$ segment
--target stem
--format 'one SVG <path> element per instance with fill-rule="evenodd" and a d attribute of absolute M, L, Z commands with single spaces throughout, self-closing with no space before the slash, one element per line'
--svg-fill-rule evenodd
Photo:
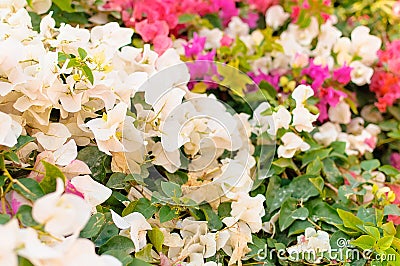
<path fill-rule="evenodd" d="M 10 174 L 6 168 L 3 169 L 4 173 L 4 174 L 11 182 L 16 184 L 20 186 L 24 191 L 33 196 L 34 196 L 36 195 L 32 192 L 24 185 L 18 180 L 13 178 Z"/>
<path fill-rule="evenodd" d="M 309 218 L 307 216 L 307 221 L 311 223 L 316 229 L 317 227 L 317 230 L 321 230 L 322 229 L 319 225 L 314 222 Z"/>

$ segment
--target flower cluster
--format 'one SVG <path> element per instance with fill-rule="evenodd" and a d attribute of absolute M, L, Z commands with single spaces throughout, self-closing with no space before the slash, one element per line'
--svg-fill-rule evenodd
<path fill-rule="evenodd" d="M 376 94 L 378 101 L 376 104 L 380 111 L 384 112 L 388 106 L 392 106 L 396 100 L 400 98 L 399 75 L 399 67 L 400 62 L 398 58 L 398 54 L 400 50 L 400 41 L 397 40 L 387 44 L 385 50 L 379 52 L 379 68 L 377 68 L 373 75 L 370 90 Z"/>
<path fill-rule="evenodd" d="M 285 264 L 339 264 L 356 262 L 356 257 L 330 258 L 320 255 L 336 248 L 335 239 L 343 239 L 354 248 L 371 251 L 373 255 L 399 255 L 400 251 L 398 233 L 399 218 L 400 138 L 398 61 L 399 40 L 383 43 L 365 15 L 347 18 L 339 3 L 322 0 L 276 1 L 238 0 L 131 0 L 87 1 L 9 0 L 0 2 L 0 127 L 0 244 L 0 265 L 204 265 L 208 266 L 261 264 L 282 265 L 282 254 L 262 258 L 259 254 L 263 246 L 284 251 Z M 373 10 L 393 10 L 392 21 L 396 20 L 397 4 L 375 1 Z"/>

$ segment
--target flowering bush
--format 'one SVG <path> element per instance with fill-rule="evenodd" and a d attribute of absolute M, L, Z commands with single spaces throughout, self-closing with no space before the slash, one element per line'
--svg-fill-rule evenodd
<path fill-rule="evenodd" d="M 0 162 L 0 265 L 259 265 L 399 265 L 400 253 L 400 127 L 398 47 L 399 2 L 393 1 L 330 1 L 322 0 L 280 1 L 170 0 L 48 1 L 0 0 Z"/>

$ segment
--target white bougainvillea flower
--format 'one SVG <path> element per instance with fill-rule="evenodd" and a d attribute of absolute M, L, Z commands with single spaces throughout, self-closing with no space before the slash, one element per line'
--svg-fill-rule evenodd
<path fill-rule="evenodd" d="M 275 30 L 277 29 L 284 24 L 284 23 L 290 16 L 290 14 L 284 11 L 283 7 L 279 5 L 274 5 L 269 8 L 268 9 L 265 16 L 266 20 L 266 24 L 271 27 Z"/>
<path fill-rule="evenodd" d="M 18 258 L 15 249 L 18 243 L 18 237 L 19 227 L 17 218 L 12 220 L 5 224 L 0 226 L 0 236 L 1 234 L 0 243 L 0 265 L 18 265 Z"/>
<path fill-rule="evenodd" d="M 71 135 L 68 129 L 64 124 L 58 123 L 50 123 L 50 124 L 45 132 L 39 132 L 34 135 L 37 139 L 38 143 L 46 150 L 54 151 L 62 147 L 62 146 L 65 142 Z"/>
<path fill-rule="evenodd" d="M 304 235 L 297 236 L 297 244 L 293 246 L 287 248 L 287 251 L 291 257 L 298 259 L 305 253 L 311 255 L 309 260 L 315 263 L 321 263 L 321 252 L 331 251 L 329 235 L 327 232 L 320 230 L 317 231 L 313 228 L 307 228 Z"/>
<path fill-rule="evenodd" d="M 283 106 L 279 106 L 278 109 L 278 111 L 273 113 L 272 116 L 274 122 L 274 126 L 277 131 L 280 128 L 288 129 L 291 121 L 292 119 L 292 117 L 289 111 Z M 272 132 L 268 131 L 269 134 L 272 134 Z M 275 132 L 276 133 L 272 135 L 274 135 L 277 133 Z"/>
<path fill-rule="evenodd" d="M 299 136 L 292 132 L 286 132 L 281 139 L 283 143 L 284 144 L 279 146 L 277 151 L 278 155 L 278 157 L 288 158 L 292 158 L 296 152 L 297 151 L 299 150 L 304 151 L 308 150 L 310 147 L 310 145 L 302 140 Z"/>
<path fill-rule="evenodd" d="M 250 29 L 248 24 L 242 21 L 239 17 L 235 16 L 233 17 L 232 17 L 230 22 L 229 22 L 228 26 L 225 31 L 227 35 L 228 35 L 232 38 L 236 38 L 238 36 L 244 36 L 248 35 Z"/>
<path fill-rule="evenodd" d="M 111 155 L 111 152 L 135 151 L 136 150 L 143 146 L 143 139 L 140 132 L 133 125 L 134 120 L 131 116 L 126 116 L 127 106 L 126 104 L 121 102 L 112 109 L 110 110 L 100 118 L 93 119 L 86 123 L 86 124 L 93 133 L 95 137 L 99 149 L 107 154 Z"/>
<path fill-rule="evenodd" d="M 342 100 L 335 106 L 331 106 L 328 111 L 329 119 L 332 122 L 342 124 L 349 124 L 351 120 L 351 114 L 350 107 L 347 103 Z"/>
<path fill-rule="evenodd" d="M 250 227 L 244 222 L 240 221 L 238 222 L 235 218 L 231 217 L 225 217 L 222 221 L 227 227 L 229 233 L 229 237 L 226 241 L 224 246 L 222 248 L 225 252 L 230 258 L 228 265 L 242 265 L 241 260 L 247 253 L 251 251 L 248 247 L 248 243 L 252 242 L 252 238 L 251 231 Z"/>
<path fill-rule="evenodd" d="M 354 61 L 348 65 L 352 68 L 351 73 L 351 81 L 357 85 L 361 86 L 370 83 L 373 74 L 373 70 L 372 68 L 367 66 L 361 62 L 359 61 Z"/>
<path fill-rule="evenodd" d="M 216 28 L 209 30 L 211 29 L 206 28 L 202 28 L 199 32 L 199 36 L 202 37 L 206 37 L 205 49 L 218 49 L 221 45 L 221 43 L 220 42 L 223 37 L 223 33 L 220 29 Z"/>
<path fill-rule="evenodd" d="M 312 114 L 309 110 L 301 105 L 295 108 L 292 113 L 293 115 L 293 121 L 292 125 L 295 126 L 296 130 L 300 132 L 303 131 L 307 132 L 311 132 L 314 128 L 313 123 L 317 120 L 318 116 L 318 114 L 316 115 Z"/>
<path fill-rule="evenodd" d="M 21 125 L 11 118 L 11 116 L 5 113 L 1 112 L 0 113 L 0 125 L 2 129 L 0 132 L 0 145 L 3 145 L 9 147 L 13 147 L 16 143 L 17 145 L 17 139 L 20 135 L 22 133 L 22 129 Z"/>
<path fill-rule="evenodd" d="M 231 216 L 238 220 L 242 220 L 248 225 L 253 233 L 258 232 L 262 227 L 262 218 L 265 214 L 265 210 L 263 204 L 265 197 L 259 193 L 256 197 L 252 197 L 247 193 L 238 193 L 236 200 L 232 204 Z"/>
<path fill-rule="evenodd" d="M 111 211 L 113 221 L 118 228 L 122 229 L 121 234 L 130 236 L 130 237 L 134 244 L 135 248 L 135 252 L 140 251 L 146 244 L 146 237 L 147 231 L 152 229 L 151 225 L 147 222 L 145 218 L 141 213 L 135 212 L 123 217 L 120 216 L 112 210 Z"/>
<path fill-rule="evenodd" d="M 325 146 L 329 146 L 332 142 L 336 141 L 338 137 L 341 130 L 340 126 L 331 122 L 327 122 L 322 125 L 323 126 L 318 127 L 319 132 L 315 133 L 313 137 L 319 143 Z"/>
<path fill-rule="evenodd" d="M 368 27 L 362 26 L 358 26 L 352 31 L 351 35 L 352 49 L 354 54 L 362 58 L 361 61 L 363 64 L 370 65 L 376 60 L 378 59 L 377 53 L 381 46 L 382 42 L 380 38 L 369 34 L 370 30 Z"/>
<path fill-rule="evenodd" d="M 62 166 L 66 166 L 70 164 L 73 160 L 75 160 L 78 154 L 77 149 L 76 142 L 72 139 L 58 149 L 53 153 L 55 161 L 55 164 Z"/>
<path fill-rule="evenodd" d="M 72 194 L 63 194 L 64 190 L 64 184 L 61 179 L 57 179 L 57 186 L 56 191 L 48 194 L 37 200 L 34 204 L 32 210 L 32 217 L 38 222 L 43 224 L 46 231 L 55 236 L 64 236 L 72 234 L 79 233 L 81 229 L 83 229 L 90 217 L 91 211 L 91 207 L 84 199 Z"/>
<path fill-rule="evenodd" d="M 271 115 L 265 115 L 265 111 L 266 112 L 271 108 L 270 104 L 266 102 L 262 102 L 254 111 L 253 114 L 253 118 L 250 120 L 254 133 L 258 134 L 262 134 L 262 133 L 267 131 L 271 134 L 274 133 L 274 136 L 277 130 L 274 123 L 273 116 Z"/>
<path fill-rule="evenodd" d="M 88 175 L 84 175 L 82 176 L 77 176 L 71 179 L 72 184 L 78 191 L 84 195 L 84 198 L 93 208 L 107 200 L 112 194 L 112 190 L 109 188 L 99 183 L 94 180 Z"/>
<path fill-rule="evenodd" d="M 50 9 L 52 2 L 51 0 L 32 0 L 30 5 L 31 5 L 34 12 L 39 14 L 43 14 L 47 12 Z"/>
<path fill-rule="evenodd" d="M 314 95 L 314 91 L 313 90 L 310 86 L 306 85 L 300 85 L 296 87 L 291 95 L 291 97 L 295 100 L 296 104 L 296 106 L 299 106 L 304 105 L 307 99 Z"/>
<path fill-rule="evenodd" d="M 91 38 L 90 39 L 93 47 L 102 46 L 115 51 L 119 48 L 123 46 L 127 45 L 131 43 L 131 38 L 133 34 L 133 29 L 129 28 L 120 27 L 118 23 L 114 22 L 111 22 L 104 25 L 100 26 L 93 27 L 90 34 Z"/>

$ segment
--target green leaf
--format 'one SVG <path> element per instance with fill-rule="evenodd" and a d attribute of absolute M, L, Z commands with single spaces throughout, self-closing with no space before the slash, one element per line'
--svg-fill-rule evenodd
<path fill-rule="evenodd" d="M 82 66 L 82 71 L 86 74 L 84 75 L 86 76 L 92 85 L 94 82 L 94 77 L 91 69 L 86 64 Z"/>
<path fill-rule="evenodd" d="M 332 159 L 328 158 L 327 158 L 323 160 L 323 171 L 327 179 L 327 181 L 335 186 L 339 185 L 343 183 L 343 178 L 341 173 L 338 169 L 335 163 Z"/>
<path fill-rule="evenodd" d="M 40 183 L 40 185 L 45 193 L 47 194 L 55 191 L 56 189 L 56 182 L 57 178 L 61 178 L 65 184 L 66 180 L 66 179 L 64 175 L 58 167 L 45 161 L 42 161 L 43 166 L 44 164 L 45 170 L 45 176 Z"/>
<path fill-rule="evenodd" d="M 318 156 L 316 159 L 309 164 L 308 165 L 306 171 L 307 174 L 314 175 L 319 175 L 321 170 L 323 166 L 321 161 Z"/>
<path fill-rule="evenodd" d="M 350 242 L 350 244 L 351 244 L 362 249 L 362 250 L 371 249 L 374 247 L 376 240 L 371 236 L 367 235 L 363 235 Z"/>
<path fill-rule="evenodd" d="M 13 148 L 14 151 L 18 151 L 19 150 L 27 144 L 35 140 L 35 138 L 30 136 L 24 135 L 22 135 L 18 137 L 17 142 L 17 143 Z"/>
<path fill-rule="evenodd" d="M 32 207 L 28 205 L 22 205 L 18 210 L 17 214 L 16 215 L 19 221 L 26 227 L 35 226 L 39 225 L 34 219 L 32 216 Z"/>
<path fill-rule="evenodd" d="M 308 221 L 296 220 L 290 227 L 289 229 L 288 236 L 291 236 L 300 234 L 304 232 L 306 228 L 313 227 L 313 225 Z"/>
<path fill-rule="evenodd" d="M 135 253 L 135 257 L 144 261 L 148 262 L 152 262 L 153 260 L 153 258 L 151 254 L 152 248 L 153 246 L 151 244 L 147 244 L 145 247 L 138 252 Z"/>
<path fill-rule="evenodd" d="M 126 266 L 130 264 L 133 260 L 132 256 L 126 253 L 125 251 L 121 250 L 109 250 L 105 252 L 101 255 L 110 255 L 116 258 L 120 261 L 121 261 L 123 266 Z"/>
<path fill-rule="evenodd" d="M 89 167 L 92 173 L 93 178 L 98 181 L 103 182 L 106 177 L 107 170 L 109 167 L 111 161 L 109 156 L 106 154 L 102 152 L 95 146 L 90 146 L 84 148 L 78 152 L 78 154 L 77 159 L 82 161 L 86 163 Z"/>
<path fill-rule="evenodd" d="M 382 230 L 383 230 L 384 236 L 393 235 L 393 236 L 397 234 L 396 229 L 392 221 L 391 221 L 387 223 L 386 223 L 381 226 Z"/>
<path fill-rule="evenodd" d="M 119 231 L 119 230 L 112 221 L 108 222 L 107 220 L 107 224 L 101 228 L 99 235 L 97 236 L 93 242 L 94 242 L 96 246 L 100 246 L 107 242 L 108 240 L 114 236 L 118 235 Z"/>
<path fill-rule="evenodd" d="M 225 202 L 221 203 L 218 207 L 218 216 L 222 218 L 228 217 L 230 216 L 231 208 L 232 210 L 231 205 L 231 203 L 229 202 Z"/>
<path fill-rule="evenodd" d="M 346 142 L 339 141 L 335 141 L 330 144 L 330 147 L 332 147 L 334 152 L 341 154 L 344 154 L 346 149 Z"/>
<path fill-rule="evenodd" d="M 382 172 L 386 175 L 392 176 L 396 176 L 400 174 L 400 171 L 393 167 L 394 166 L 389 165 L 385 165 L 378 168 L 378 170 Z"/>
<path fill-rule="evenodd" d="M 364 225 L 363 224 L 363 221 L 353 214 L 347 211 L 345 211 L 341 209 L 337 209 L 337 211 L 339 215 L 343 222 L 343 225 L 348 228 L 352 229 L 356 231 L 360 231 L 359 225 L 360 226 Z"/>
<path fill-rule="evenodd" d="M 15 183 L 13 184 L 13 188 L 27 199 L 34 201 L 41 197 L 45 195 L 44 191 L 43 190 L 37 181 L 31 178 L 21 178 L 23 179 L 18 179 L 18 180 L 23 186 L 29 190 L 29 192 L 28 192 L 19 185 Z"/>
<path fill-rule="evenodd" d="M 175 183 L 179 185 L 183 185 L 184 184 L 188 181 L 188 177 L 187 173 L 180 171 L 176 171 L 178 172 L 172 173 L 166 172 L 166 175 L 169 181 Z"/>
<path fill-rule="evenodd" d="M 391 236 L 387 236 L 383 237 L 377 241 L 376 245 L 378 250 L 380 250 L 384 251 L 388 249 L 392 244 L 394 237 L 392 234 Z"/>
<path fill-rule="evenodd" d="M 298 169 L 296 165 L 293 161 L 292 159 L 284 158 L 280 158 L 271 163 L 282 168 L 288 168 L 292 169 L 296 171 L 298 171 Z"/>
<path fill-rule="evenodd" d="M 281 231 L 283 231 L 289 227 L 295 220 L 304 220 L 308 218 L 309 212 L 307 208 L 303 207 L 297 208 L 297 203 L 299 202 L 295 199 L 291 198 L 288 198 L 282 205 L 279 218 L 279 226 Z"/>
<path fill-rule="evenodd" d="M 141 198 L 136 201 L 131 202 L 122 212 L 122 216 L 125 216 L 133 212 L 138 212 L 140 213 L 147 219 L 151 218 L 157 210 L 157 208 L 151 204 L 151 203 L 148 199 L 144 198 Z"/>
<path fill-rule="evenodd" d="M 87 54 L 87 52 L 83 49 L 79 47 L 78 50 L 79 55 L 82 60 L 84 60 L 86 58 Z"/>
<path fill-rule="evenodd" d="M 135 248 L 133 243 L 131 239 L 127 237 L 126 237 L 118 235 L 112 237 L 102 245 L 101 245 L 99 249 L 99 253 L 101 254 L 109 250 L 115 250 L 115 249 L 119 250 L 123 250 L 127 253 L 129 254 L 133 252 L 134 252 Z"/>
<path fill-rule="evenodd" d="M 160 219 L 160 223 L 163 223 L 171 220 L 177 217 L 177 215 L 175 213 L 169 206 L 165 205 L 160 208 L 159 215 Z"/>
<path fill-rule="evenodd" d="M 342 221 L 337 213 L 337 211 L 331 207 L 328 203 L 320 201 L 320 202 L 313 206 L 311 210 L 310 209 L 312 220 L 316 222 L 318 221 L 322 221 L 332 225 L 334 225 L 342 223 Z"/>
<path fill-rule="evenodd" d="M 201 205 L 200 208 L 203 212 L 208 222 L 208 228 L 211 230 L 220 230 L 223 226 L 222 222 L 218 215 L 214 212 L 209 204 L 203 204 L 205 205 Z"/>
<path fill-rule="evenodd" d="M 76 11 L 72 8 L 71 4 L 71 0 L 53 0 L 52 2 L 58 6 L 62 11 L 68 12 L 72 12 Z"/>
<path fill-rule="evenodd" d="M 331 235 L 330 242 L 331 248 L 336 250 L 342 248 L 347 247 L 350 241 L 349 238 L 349 236 L 344 233 L 340 231 L 336 231 Z"/>
<path fill-rule="evenodd" d="M 369 235 L 373 237 L 377 240 L 380 238 L 380 233 L 378 228 L 373 226 L 368 226 L 364 225 L 364 228 L 368 234 Z"/>
<path fill-rule="evenodd" d="M 152 266 L 152 264 L 150 264 L 142 260 L 135 258 L 133 258 L 131 263 L 127 265 L 130 266 Z"/>
<path fill-rule="evenodd" d="M 162 190 L 166 195 L 167 196 L 171 198 L 181 197 L 182 196 L 182 192 L 181 187 L 177 184 L 170 182 L 161 182 L 161 186 Z"/>
<path fill-rule="evenodd" d="M 313 185 L 309 180 L 310 176 L 308 175 L 304 175 L 294 178 L 293 181 L 289 184 L 288 188 L 292 191 L 292 197 L 296 198 L 301 199 L 306 202 L 310 197 L 318 196 L 319 192 Z"/>
<path fill-rule="evenodd" d="M 324 182 L 323 178 L 319 176 L 315 178 L 309 178 L 309 180 L 314 186 L 318 191 L 320 194 L 321 195 L 323 194 Z"/>
<path fill-rule="evenodd" d="M 7 159 L 15 163 L 19 164 L 20 162 L 20 161 L 17 154 L 16 153 L 11 151 L 6 151 L 8 152 L 3 153 L 5 159 Z"/>
<path fill-rule="evenodd" d="M 97 213 L 93 215 L 92 215 L 86 225 L 80 233 L 80 237 L 85 238 L 90 238 L 96 236 L 100 231 L 106 222 L 105 215 L 102 213 Z"/>
<path fill-rule="evenodd" d="M 309 151 L 307 151 L 304 155 L 302 159 L 302 168 L 309 164 L 315 160 L 315 158 L 319 157 L 321 159 L 319 160 L 323 160 L 328 157 L 329 157 L 330 151 L 331 153 L 332 148 L 325 148 L 323 149 L 317 149 Z"/>
<path fill-rule="evenodd" d="M 11 218 L 10 217 L 8 214 L 0 214 L 0 224 L 4 224 L 8 222 L 8 220 L 9 222 Z"/>
<path fill-rule="evenodd" d="M 379 160 L 375 159 L 370 160 L 362 161 L 360 165 L 363 170 L 367 171 L 371 171 L 379 167 L 380 165 L 380 164 Z"/>
<path fill-rule="evenodd" d="M 18 256 L 18 266 L 33 266 L 35 265 L 31 263 L 28 259 Z"/>
<path fill-rule="evenodd" d="M 158 227 L 154 227 L 152 230 L 147 233 L 150 240 L 153 245 L 158 252 L 161 252 L 162 250 L 162 246 L 164 242 L 164 236 L 162 232 Z"/>
<path fill-rule="evenodd" d="M 115 189 L 124 189 L 126 184 L 125 179 L 126 175 L 122 173 L 113 173 L 110 177 L 106 185 L 107 187 Z"/>
<path fill-rule="evenodd" d="M 391 205 L 386 205 L 384 208 L 384 213 L 385 217 L 387 215 L 393 215 L 400 216 L 400 207 L 399 209 L 398 205 L 394 204 L 389 204 Z"/>

